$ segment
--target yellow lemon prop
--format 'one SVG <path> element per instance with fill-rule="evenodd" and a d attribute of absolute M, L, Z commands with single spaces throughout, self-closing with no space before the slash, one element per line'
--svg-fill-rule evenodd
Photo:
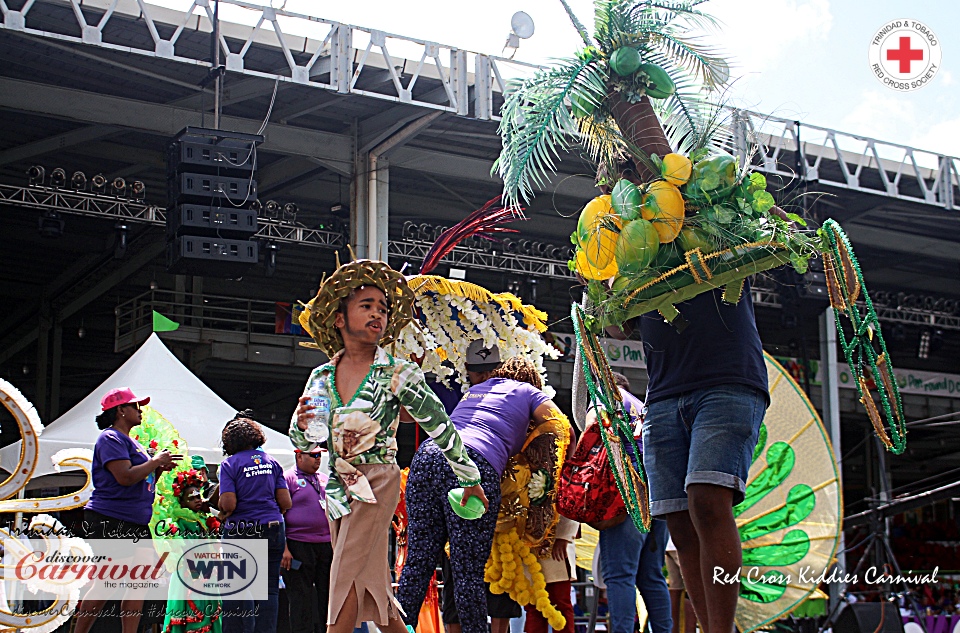
<path fill-rule="evenodd" d="M 602 226 L 603 218 L 608 215 L 615 214 L 610 195 L 602 195 L 593 199 L 584 207 L 579 217 L 577 229 L 577 238 L 581 244 L 592 233 L 598 228 Z"/>
<path fill-rule="evenodd" d="M 614 257 L 614 251 L 619 233 L 610 227 L 622 228 L 622 221 L 613 208 L 610 195 L 603 195 L 596 198 L 586 205 L 582 212 L 578 223 L 577 240 L 587 262 L 594 268 L 601 270 L 609 266 Z"/>
<path fill-rule="evenodd" d="M 578 249 L 575 258 L 575 269 L 584 278 L 590 280 L 605 280 L 610 278 L 617 274 L 617 266 L 616 261 L 612 256 L 607 266 L 599 268 L 590 264 L 583 250 Z"/>
<path fill-rule="evenodd" d="M 665 181 L 657 181 L 650 185 L 644 198 L 644 205 L 641 216 L 652 223 L 659 236 L 661 244 L 672 242 L 679 234 L 683 226 L 684 210 L 684 201 L 681 193 L 676 186 Z"/>
<path fill-rule="evenodd" d="M 661 167 L 661 176 L 668 182 L 676 186 L 683 186 L 689 179 L 692 172 L 692 163 L 688 158 L 682 155 L 674 153 L 670 153 L 663 157 Z"/>

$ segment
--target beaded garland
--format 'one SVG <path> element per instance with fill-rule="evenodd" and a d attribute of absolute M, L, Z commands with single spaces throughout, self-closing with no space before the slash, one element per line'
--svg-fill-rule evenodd
<path fill-rule="evenodd" d="M 612 468 L 616 485 L 631 518 L 640 532 L 645 533 L 650 530 L 650 520 L 647 480 L 642 463 L 633 464 L 632 460 L 626 457 L 620 447 L 623 442 L 627 442 L 632 446 L 634 455 L 641 455 L 628 419 L 623 407 L 621 395 L 614 384 L 609 365 L 596 337 L 585 325 L 583 308 L 573 303 L 571 313 L 578 350 L 584 359 L 584 376 L 591 402 L 598 405 L 598 420 L 601 430 L 600 434 Z"/>
<path fill-rule="evenodd" d="M 825 236 L 824 266 L 831 306 L 850 320 L 853 334 L 848 338 L 841 319 L 835 320 L 838 336 L 847 362 L 853 373 L 860 400 L 866 410 L 877 435 L 887 448 L 895 454 L 902 454 L 906 446 L 906 427 L 899 390 L 893 373 L 884 339 L 881 334 L 880 323 L 863 281 L 862 272 L 845 233 L 837 223 L 831 219 L 825 222 L 822 230 Z M 882 388 L 878 390 L 882 408 L 893 435 L 892 439 L 885 430 L 870 389 L 870 377 L 879 378 Z M 863 315 L 857 300 L 862 291 Z M 879 346 L 880 352 L 875 349 L 874 342 Z"/>

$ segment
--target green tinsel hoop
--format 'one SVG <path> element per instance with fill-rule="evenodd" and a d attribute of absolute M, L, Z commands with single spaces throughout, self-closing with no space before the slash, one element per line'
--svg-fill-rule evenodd
<path fill-rule="evenodd" d="M 824 267 L 831 304 L 835 311 L 849 319 L 852 331 L 849 338 L 841 320 L 835 320 L 838 336 L 847 362 L 854 377 L 860 400 L 865 408 L 879 438 L 890 451 L 898 455 L 904 452 L 906 445 L 906 428 L 901 399 L 877 315 L 865 287 L 861 270 L 845 232 L 835 220 L 829 219 L 823 224 L 824 244 Z M 888 434 L 873 396 L 873 388 L 878 392 L 883 415 L 892 434 Z M 857 303 L 862 293 L 862 306 Z"/>
<path fill-rule="evenodd" d="M 651 524 L 647 480 L 640 458 L 641 453 L 634 437 L 634 431 L 624 408 L 620 393 L 613 381 L 612 373 L 599 341 L 584 323 L 584 313 L 580 305 L 574 304 L 571 313 L 578 350 L 584 360 L 584 376 L 591 402 L 598 407 L 597 414 L 601 437 L 608 456 L 616 485 L 630 516 L 638 530 L 644 533 L 648 532 Z M 636 467 L 622 449 L 623 442 L 628 443 L 638 458 Z"/>

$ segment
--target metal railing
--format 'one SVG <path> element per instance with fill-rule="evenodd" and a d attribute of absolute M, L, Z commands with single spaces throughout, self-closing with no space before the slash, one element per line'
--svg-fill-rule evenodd
<path fill-rule="evenodd" d="M 226 70 L 346 94 L 355 94 L 487 120 L 499 120 L 499 107 L 509 80 L 530 75 L 538 66 L 422 40 L 237 0 L 220 0 L 221 31 L 219 43 Z M 958 158 L 746 110 L 730 110 L 728 127 L 731 149 L 738 152 L 759 144 L 758 167 L 765 172 L 954 210 L 960 195 L 960 162 Z M 213 10 L 209 0 L 192 0 L 184 10 L 167 9 L 139 0 L 28 0 L 19 11 L 0 0 L 1 29 L 199 66 L 210 66 L 209 47 L 183 37 L 186 31 L 212 32 Z M 281 53 L 286 67 L 269 72 L 256 69 L 253 46 Z M 37 7 L 46 6 L 71 9 L 74 21 L 44 19 Z M 143 22 L 150 37 L 136 35 L 130 28 L 136 22 Z M 793 169 L 792 153 L 799 147 L 803 160 L 800 170 Z M 100 14 L 96 23 L 88 23 L 86 15 Z"/>
<path fill-rule="evenodd" d="M 743 154 L 751 147 L 759 147 L 755 160 L 756 167 L 768 174 L 775 174 L 787 180 L 795 179 L 943 207 L 948 210 L 954 209 L 960 196 L 960 159 L 902 145 L 754 112 L 730 109 L 731 152 Z M 795 157 L 798 147 L 802 161 L 798 164 Z"/>
<path fill-rule="evenodd" d="M 276 334 L 276 302 L 206 294 L 182 293 L 160 289 L 150 290 L 119 305 L 115 310 L 116 323 L 115 330 L 115 341 L 123 341 L 145 328 L 152 329 L 154 310 L 185 327 L 225 331 L 234 331 L 246 334 Z"/>

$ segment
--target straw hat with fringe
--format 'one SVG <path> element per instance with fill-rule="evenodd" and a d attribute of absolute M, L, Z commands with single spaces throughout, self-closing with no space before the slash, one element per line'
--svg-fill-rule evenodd
<path fill-rule="evenodd" d="M 379 345 L 387 346 L 395 340 L 403 329 L 413 318 L 414 294 L 407 284 L 404 276 L 384 262 L 359 258 L 340 266 L 338 254 L 337 260 L 338 266 L 334 273 L 323 279 L 316 296 L 305 305 L 298 321 L 316 343 L 302 342 L 302 346 L 318 348 L 331 357 L 345 347 L 339 331 L 334 325 L 340 302 L 358 288 L 373 285 L 385 293 L 388 305 L 388 319 Z"/>

